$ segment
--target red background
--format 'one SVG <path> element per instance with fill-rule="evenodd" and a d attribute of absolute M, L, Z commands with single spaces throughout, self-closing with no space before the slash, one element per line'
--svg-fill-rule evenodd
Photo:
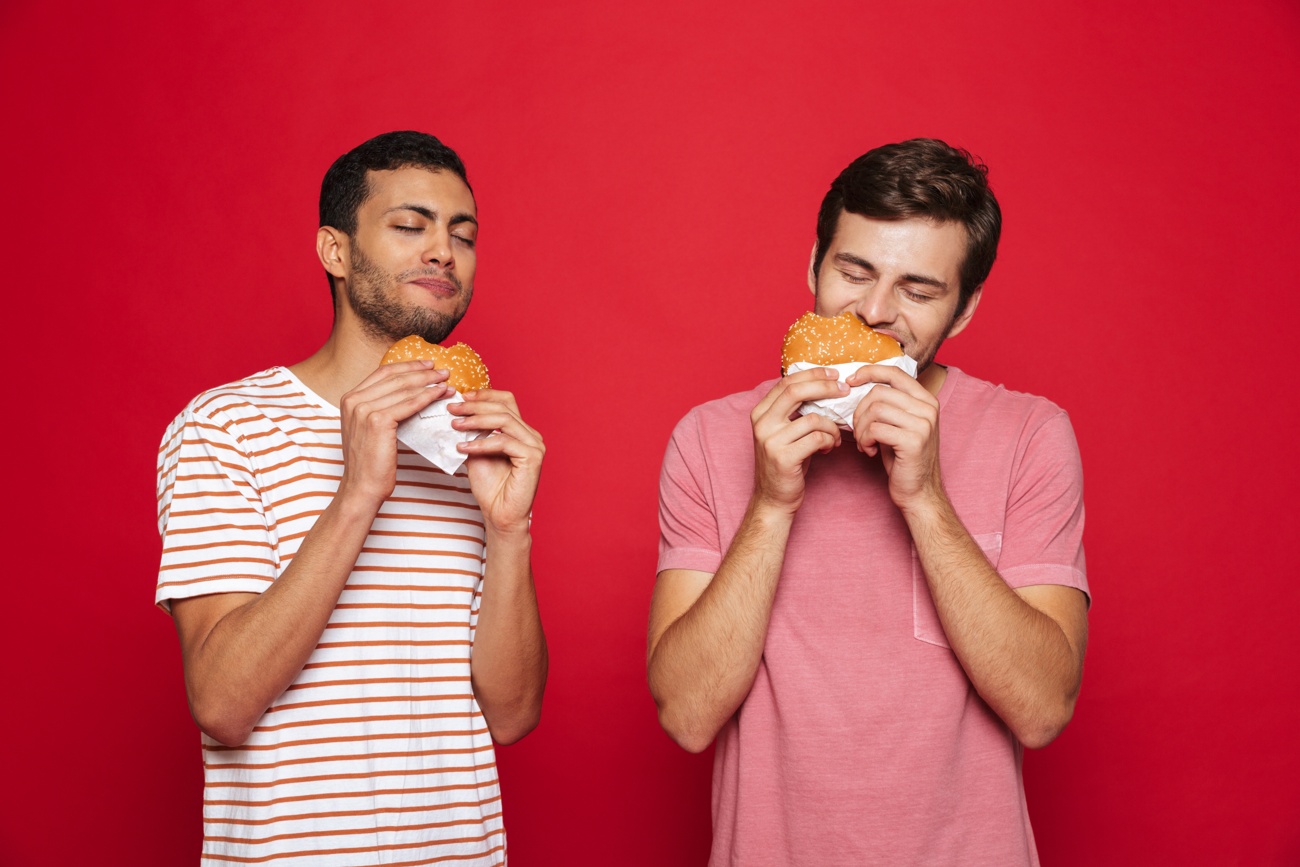
<path fill-rule="evenodd" d="M 1026 785 L 1044 864 L 1300 864 L 1300 712 L 1294 520 L 1297 483 L 1295 369 L 1300 178 L 1300 8 L 1284 0 L 1173 4 L 1123 2 L 661 3 L 638 10 L 589 1 L 552 6 L 414 3 L 43 4 L 6 0 L 0 7 L 3 186 L 7 608 L 0 633 L 5 695 L 0 864 L 195 864 L 200 839 L 200 741 L 185 706 L 177 643 L 169 620 L 151 607 L 158 549 L 152 473 L 163 426 L 196 391 L 312 352 L 330 328 L 328 292 L 313 250 L 317 186 L 331 159 L 371 135 L 397 127 L 430 130 L 459 150 L 469 166 L 482 218 L 478 295 L 457 336 L 476 346 L 550 444 L 536 515 L 536 569 L 553 662 L 542 727 L 499 755 L 514 864 L 702 864 L 709 834 L 709 756 L 687 756 L 659 731 L 644 680 L 644 629 L 656 563 L 656 473 L 669 430 L 688 407 L 772 375 L 783 329 L 811 303 L 803 283 L 819 199 L 837 170 L 872 145 L 917 135 L 940 136 L 985 158 L 1007 218 L 1003 247 L 974 324 L 939 357 L 985 378 L 1050 397 L 1071 412 L 1086 464 L 1093 635 L 1078 715 L 1058 743 L 1026 758 Z"/>

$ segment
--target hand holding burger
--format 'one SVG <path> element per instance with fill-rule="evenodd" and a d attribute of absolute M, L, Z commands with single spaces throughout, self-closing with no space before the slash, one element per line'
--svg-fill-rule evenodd
<path fill-rule="evenodd" d="M 896 340 L 872 329 L 849 310 L 828 318 L 811 312 L 803 314 L 787 331 L 782 348 L 782 375 L 815 367 L 829 367 L 837 369 L 846 380 L 855 371 L 865 364 L 884 364 L 897 367 L 913 378 L 916 374 L 916 362 L 905 354 Z M 801 413 L 815 412 L 831 419 L 844 429 L 853 430 L 854 411 L 861 400 L 876 383 L 869 383 L 851 388 L 848 394 L 840 398 L 806 402 L 800 408 Z"/>

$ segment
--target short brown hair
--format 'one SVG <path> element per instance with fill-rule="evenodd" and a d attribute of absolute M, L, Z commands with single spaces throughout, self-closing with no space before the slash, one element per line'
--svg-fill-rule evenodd
<path fill-rule="evenodd" d="M 987 168 L 968 153 L 936 139 L 919 138 L 875 148 L 852 162 L 834 181 L 821 204 L 817 222 L 817 246 L 813 264 L 813 277 L 817 277 L 823 257 L 832 242 L 842 211 L 874 219 L 894 220 L 921 217 L 941 222 L 958 221 L 964 226 L 968 239 L 967 250 L 961 266 L 958 313 L 964 310 L 970 297 L 985 282 L 996 257 L 1001 225 L 1001 210 L 987 182 Z"/>

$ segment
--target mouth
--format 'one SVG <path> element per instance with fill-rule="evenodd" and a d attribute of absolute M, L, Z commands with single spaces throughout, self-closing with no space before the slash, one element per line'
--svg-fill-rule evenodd
<path fill-rule="evenodd" d="M 460 291 L 458 286 L 454 283 L 450 281 L 433 278 L 423 278 L 418 280 L 408 281 L 412 284 L 420 287 L 436 297 L 443 298 L 449 298 L 455 296 Z"/>
<path fill-rule="evenodd" d="M 900 334 L 892 330 L 873 326 L 869 326 L 876 332 L 889 337 L 898 343 L 905 353 L 907 352 L 907 346 Z"/>

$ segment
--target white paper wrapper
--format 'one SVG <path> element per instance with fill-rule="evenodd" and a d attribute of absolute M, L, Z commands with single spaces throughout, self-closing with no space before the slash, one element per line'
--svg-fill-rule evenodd
<path fill-rule="evenodd" d="M 852 421 L 854 413 L 860 401 L 878 383 L 867 383 L 853 388 L 843 397 L 806 402 L 800 406 L 800 414 L 817 413 L 830 419 L 842 428 L 849 431 L 853 430 Z M 839 370 L 841 382 L 864 365 L 858 362 L 830 365 L 817 365 L 801 362 L 796 362 L 790 365 L 788 374 L 817 367 L 826 367 Z M 914 378 L 917 372 L 917 362 L 905 354 L 876 363 L 899 368 Z"/>
<path fill-rule="evenodd" d="M 479 438 L 487 434 L 477 431 L 460 431 L 451 427 L 452 416 L 446 408 L 452 403 L 464 401 L 457 393 L 437 401 L 399 424 L 397 430 L 398 439 L 430 461 L 435 466 L 450 475 L 458 471 L 466 460 L 467 456 L 456 449 L 457 444 Z"/>

